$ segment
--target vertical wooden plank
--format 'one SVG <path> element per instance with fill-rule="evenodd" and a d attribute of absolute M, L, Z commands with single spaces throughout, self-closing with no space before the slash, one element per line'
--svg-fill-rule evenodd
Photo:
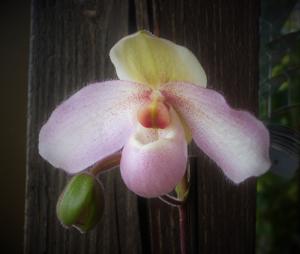
<path fill-rule="evenodd" d="M 120 179 L 119 170 L 100 176 L 106 192 L 106 204 L 104 218 L 98 227 L 90 233 L 83 235 L 74 230 L 67 230 L 62 227 L 56 218 L 55 211 L 56 201 L 66 182 L 66 175 L 62 172 L 53 168 L 39 157 L 37 147 L 39 130 L 52 111 L 60 102 L 85 85 L 94 81 L 115 78 L 115 73 L 108 56 L 108 52 L 115 42 L 128 33 L 128 1 L 91 0 L 83 1 L 75 1 L 32 0 L 32 9 L 31 49 L 30 70 L 28 117 L 28 138 L 26 212 L 25 239 L 25 253 L 122 253 L 141 253 L 141 244 L 138 225 L 136 196 L 128 191 Z"/>
<path fill-rule="evenodd" d="M 192 50 L 203 65 L 208 77 L 208 86 L 222 92 L 231 105 L 249 110 L 257 114 L 258 97 L 257 93 L 258 85 L 258 35 L 259 1 L 246 0 L 238 1 L 204 0 L 200 1 L 192 0 L 181 1 L 145 0 L 136 2 L 137 10 L 137 27 L 149 29 Z M 199 155 L 197 162 L 193 162 L 193 183 L 191 196 L 189 200 L 190 248 L 191 253 L 255 253 L 255 191 L 256 183 L 254 179 L 248 180 L 242 184 L 236 186 L 226 180 L 220 171 L 205 155 L 198 151 Z M 172 216 L 170 209 L 162 205 L 158 208 L 156 203 L 149 201 L 149 208 L 152 213 L 158 209 L 167 216 Z M 168 241 L 165 237 L 161 242 L 160 253 L 164 253 L 171 241 L 176 247 L 176 236 Z M 170 219 L 165 219 L 157 222 L 160 227 L 167 226 L 171 231 Z M 157 253 L 155 242 L 152 246 L 152 253 Z M 166 253 L 179 253 L 177 248 L 174 252 L 170 250 Z M 172 220 L 177 220 L 175 216 Z"/>
<path fill-rule="evenodd" d="M 189 48 L 197 55 L 207 72 L 209 86 L 223 92 L 232 105 L 256 112 L 257 107 L 258 7 L 258 1 L 247 0 L 226 2 L 219 0 L 204 1 L 188 0 L 182 1 L 144 0 L 112 1 L 106 0 L 68 1 L 32 0 L 32 18 L 28 129 L 28 149 L 25 242 L 25 253 L 179 253 L 178 228 L 177 224 L 178 216 L 176 209 L 169 207 L 157 200 L 138 199 L 124 187 L 117 170 L 100 177 L 106 188 L 106 208 L 103 220 L 98 227 L 89 234 L 81 235 L 73 230 L 67 231 L 60 226 L 55 215 L 55 207 L 56 201 L 66 181 L 66 176 L 42 160 L 37 154 L 38 131 L 51 112 L 61 101 L 86 84 L 96 80 L 103 80 L 115 75 L 108 56 L 108 51 L 117 40 L 136 29 L 146 28 Z M 251 179 L 237 187 L 228 182 L 212 162 L 201 153 L 192 163 L 193 184 L 188 206 L 189 211 L 190 253 L 254 253 L 255 213 L 255 181 Z"/>

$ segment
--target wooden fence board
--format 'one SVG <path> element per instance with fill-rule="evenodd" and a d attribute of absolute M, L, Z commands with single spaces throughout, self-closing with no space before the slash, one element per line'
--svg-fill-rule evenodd
<path fill-rule="evenodd" d="M 26 200 L 25 253 L 156 253 L 179 253 L 179 246 L 177 221 L 178 217 L 177 210 L 169 207 L 157 200 L 147 200 L 137 197 L 126 189 L 122 181 L 118 170 L 108 172 L 100 177 L 105 186 L 106 206 L 103 220 L 92 232 L 82 235 L 73 230 L 67 230 L 61 227 L 55 215 L 56 201 L 66 182 L 67 177 L 63 172 L 55 170 L 38 155 L 37 145 L 39 130 L 52 111 L 60 102 L 85 85 L 94 81 L 115 78 L 115 72 L 107 54 L 113 44 L 125 35 L 138 29 L 149 29 L 192 50 L 200 60 L 207 74 L 209 87 L 222 91 L 233 106 L 244 108 L 253 112 L 257 112 L 258 60 L 258 34 L 259 0 L 228 1 L 214 0 L 176 0 L 172 1 L 154 0 L 118 0 L 68 1 L 32 0 L 31 56 L 30 66 L 28 121 L 27 189 Z M 255 253 L 255 180 L 251 179 L 238 186 L 233 185 L 225 179 L 215 165 L 200 152 L 196 151 L 200 155 L 192 161 L 192 190 L 188 205 L 188 216 L 190 237 L 189 246 L 190 253 L 237 253 Z"/>

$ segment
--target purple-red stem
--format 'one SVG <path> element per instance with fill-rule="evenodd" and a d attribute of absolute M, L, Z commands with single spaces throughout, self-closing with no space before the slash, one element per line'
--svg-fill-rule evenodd
<path fill-rule="evenodd" d="M 179 206 L 178 205 L 179 219 L 179 227 L 180 233 L 179 231 L 180 240 L 180 244 L 181 254 L 185 254 L 187 253 L 186 236 L 186 205 L 184 204 Z"/>

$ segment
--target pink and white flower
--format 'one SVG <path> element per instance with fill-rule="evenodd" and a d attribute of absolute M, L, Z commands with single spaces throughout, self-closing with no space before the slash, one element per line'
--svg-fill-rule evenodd
<path fill-rule="evenodd" d="M 225 175 L 235 183 L 240 183 L 249 177 L 261 175 L 270 167 L 269 152 L 269 134 L 263 124 L 248 112 L 232 109 L 218 92 L 205 88 L 207 80 L 204 70 L 196 58 L 188 49 L 144 31 L 122 38 L 111 50 L 110 56 L 120 80 L 115 80 L 91 84 L 80 90 L 56 108 L 45 125 L 41 129 L 39 139 L 39 151 L 42 157 L 54 166 L 72 174 L 85 170 L 106 157 L 122 149 L 122 156 L 120 166 L 122 178 L 129 189 L 143 197 L 156 197 L 172 191 L 185 173 L 188 156 L 187 146 L 191 136 L 199 148 L 203 150 L 223 171 Z"/>

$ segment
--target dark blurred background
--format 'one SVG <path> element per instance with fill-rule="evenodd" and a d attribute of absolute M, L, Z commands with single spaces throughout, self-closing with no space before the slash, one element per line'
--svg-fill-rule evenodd
<path fill-rule="evenodd" d="M 300 183 L 299 160 L 300 134 L 295 131 L 300 131 L 300 0 L 261 0 L 260 40 L 261 38 L 260 57 L 260 117 L 268 124 L 271 134 L 272 145 L 271 150 L 271 157 L 273 161 L 272 170 L 258 180 L 257 191 L 257 254 L 263 254 L 267 253 L 278 254 L 300 253 Z"/>
<path fill-rule="evenodd" d="M 299 148 L 297 144 L 297 135 L 289 131 L 275 128 L 274 124 L 279 124 L 296 130 L 300 130 L 300 0 L 262 0 L 260 28 L 261 34 L 260 69 L 260 110 L 261 118 L 273 128 L 276 144 L 273 150 L 277 165 L 272 172 L 268 173 L 258 181 L 257 215 L 257 253 L 261 254 L 272 253 L 300 253 L 300 208 L 299 204 L 300 196 L 300 179 L 298 167 L 299 159 Z M 1 29 L 0 52 L 0 84 L 3 89 L 1 93 L 1 116 L 5 116 L 1 122 L 1 160 L 2 170 L 0 198 L 1 253 L 22 253 L 24 214 L 24 203 L 26 171 L 25 167 L 26 155 L 25 151 L 27 91 L 29 61 L 30 21 L 30 0 L 24 0 L 17 3 L 12 1 L 1 2 L 1 10 L 0 23 Z"/>
<path fill-rule="evenodd" d="M 1 115 L 1 151 L 0 208 L 0 229 L 1 253 L 22 253 L 23 226 L 24 220 L 25 171 L 25 151 L 26 119 L 26 100 L 28 73 L 29 40 L 30 22 L 30 4 L 28 0 L 21 1 L 1 1 L 1 6 L 0 25 L 1 29 L 0 50 L 0 86 L 2 90 L 0 103 Z"/>

